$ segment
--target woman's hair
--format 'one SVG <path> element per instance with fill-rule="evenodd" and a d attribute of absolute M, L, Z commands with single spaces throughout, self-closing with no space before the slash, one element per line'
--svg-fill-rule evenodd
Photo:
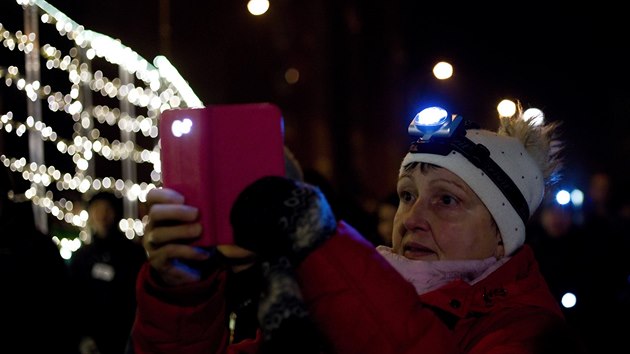
<path fill-rule="evenodd" d="M 557 121 L 539 125 L 533 124 L 533 120 L 538 117 L 525 118 L 521 103 L 517 101 L 517 110 L 516 114 L 510 117 L 500 117 L 500 124 L 497 132 L 499 135 L 508 136 L 518 139 L 522 143 L 526 150 L 536 163 L 543 174 L 546 186 L 551 186 L 560 180 L 563 159 L 562 155 L 564 146 L 558 138 L 561 122 Z"/>

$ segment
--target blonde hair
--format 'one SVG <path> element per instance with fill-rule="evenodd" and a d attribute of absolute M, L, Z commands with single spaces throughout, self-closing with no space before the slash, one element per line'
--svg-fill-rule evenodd
<path fill-rule="evenodd" d="M 559 128 L 561 124 L 559 121 L 538 125 L 534 123 L 535 116 L 527 119 L 523 115 L 523 109 L 520 101 L 517 101 L 517 113 L 510 117 L 500 117 L 500 125 L 497 132 L 500 135 L 513 137 L 519 140 L 539 167 L 543 175 L 546 186 L 551 186 L 560 180 L 563 163 L 563 158 L 562 154 L 564 145 L 559 138 Z"/>

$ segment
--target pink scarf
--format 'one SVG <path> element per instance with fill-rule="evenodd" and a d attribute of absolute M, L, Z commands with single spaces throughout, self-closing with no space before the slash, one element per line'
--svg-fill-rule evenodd
<path fill-rule="evenodd" d="M 418 294 L 423 294 L 440 287 L 453 280 L 460 279 L 472 285 L 484 278 L 507 261 L 510 257 L 504 257 L 498 261 L 495 257 L 479 260 L 448 260 L 434 261 L 412 260 L 406 258 L 393 252 L 391 247 L 383 246 L 378 246 L 376 249 L 404 278 L 414 285 Z"/>

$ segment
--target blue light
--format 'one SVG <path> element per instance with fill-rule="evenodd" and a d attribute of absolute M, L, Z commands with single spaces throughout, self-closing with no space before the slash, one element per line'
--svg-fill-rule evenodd
<path fill-rule="evenodd" d="M 416 114 L 414 118 L 409 125 L 408 131 L 411 136 L 418 136 L 421 140 L 426 141 L 430 140 L 432 136 L 446 137 L 450 137 L 463 120 L 462 116 L 455 115 L 451 116 L 445 109 L 437 106 L 433 106 L 424 109 Z"/>
<path fill-rule="evenodd" d="M 578 207 L 582 206 L 584 199 L 584 194 L 581 190 L 577 189 L 574 189 L 571 193 L 571 200 L 572 204 L 576 207 Z"/>
<path fill-rule="evenodd" d="M 561 205 L 565 205 L 571 201 L 571 195 L 568 191 L 564 190 L 561 190 L 556 193 L 556 197 L 555 198 L 557 203 Z"/>
<path fill-rule="evenodd" d="M 448 113 L 445 109 L 438 107 L 430 107 L 424 109 L 417 114 L 414 119 L 414 123 L 417 125 L 426 126 L 441 126 L 447 121 L 448 117 Z"/>

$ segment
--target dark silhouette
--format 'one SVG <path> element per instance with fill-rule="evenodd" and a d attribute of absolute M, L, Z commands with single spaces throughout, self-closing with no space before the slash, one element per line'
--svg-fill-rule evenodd
<path fill-rule="evenodd" d="M 122 216 L 122 201 L 110 192 L 100 192 L 89 200 L 87 208 L 89 215 L 88 222 L 93 233 L 93 240 L 78 250 L 71 259 L 71 273 L 76 297 L 79 301 L 80 312 L 79 316 L 82 354 L 96 348 L 100 354 L 122 354 L 126 347 L 135 312 L 135 282 L 137 274 L 146 257 L 142 247 L 129 239 L 118 229 L 118 222 Z"/>
<path fill-rule="evenodd" d="M 304 181 L 312 185 L 317 186 L 326 197 L 332 209 L 335 216 L 340 220 L 345 220 L 358 230 L 364 238 L 376 246 L 383 243 L 377 231 L 377 218 L 364 208 L 357 201 L 350 198 L 344 198 L 340 192 L 336 189 L 327 177 L 315 169 L 304 169 L 303 175 Z"/>
<path fill-rule="evenodd" d="M 8 192 L 14 190 L 15 186 L 12 176 L 6 167 L 0 164 L 0 304 L 0 326 L 2 330 L 0 337 L 0 353 L 76 353 L 73 337 L 73 321 L 68 314 L 72 312 L 72 304 L 69 292 L 68 269 L 56 246 L 50 237 L 35 228 L 31 201 L 16 203 L 8 198 Z"/>

